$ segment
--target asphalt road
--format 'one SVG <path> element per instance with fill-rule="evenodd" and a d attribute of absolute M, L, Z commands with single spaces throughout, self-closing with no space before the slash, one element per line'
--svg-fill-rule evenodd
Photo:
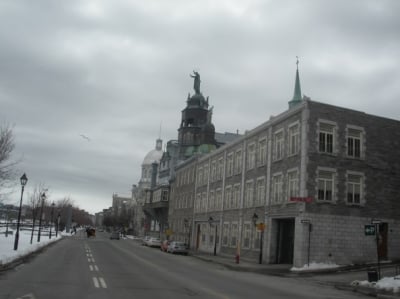
<path fill-rule="evenodd" d="M 108 298 L 112 299 L 151 298 L 277 298 L 294 298 L 298 299 L 327 298 L 363 298 L 362 295 L 336 289 L 300 279 L 269 276 L 252 273 L 237 272 L 226 269 L 222 266 L 210 263 L 188 256 L 173 255 L 161 252 L 159 249 L 143 247 L 137 241 L 129 240 L 109 240 L 107 233 L 101 233 L 95 238 L 88 239 L 78 234 L 76 237 L 66 238 L 49 247 L 26 263 L 6 272 L 0 273 L 0 298 L 9 299 L 99 299 Z"/>

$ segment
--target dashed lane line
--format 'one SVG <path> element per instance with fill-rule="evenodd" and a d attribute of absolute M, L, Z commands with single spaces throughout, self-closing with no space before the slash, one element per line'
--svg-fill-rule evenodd
<path fill-rule="evenodd" d="M 89 266 L 90 271 L 94 272 L 92 271 L 97 271 L 98 273 L 99 269 L 97 265 L 89 265 Z"/>
<path fill-rule="evenodd" d="M 100 283 L 103 288 L 107 288 L 107 286 L 105 280 L 101 277 L 99 277 L 99 279 Z"/>
<path fill-rule="evenodd" d="M 92 278 L 93 280 L 94 286 L 97 288 L 99 288 L 100 284 L 99 286 L 99 282 L 97 278 L 98 277 L 94 277 Z"/>
<path fill-rule="evenodd" d="M 94 285 L 97 288 L 107 288 L 107 285 L 105 281 L 102 277 L 96 278 L 98 277 L 92 277 Z"/>

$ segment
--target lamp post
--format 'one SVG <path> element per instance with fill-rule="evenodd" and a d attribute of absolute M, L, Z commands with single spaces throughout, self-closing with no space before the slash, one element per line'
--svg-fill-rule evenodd
<path fill-rule="evenodd" d="M 263 223 L 259 223 L 258 226 L 259 226 L 260 234 L 260 245 L 259 260 L 259 264 L 262 264 L 263 245 L 263 233 L 265 228 L 265 224 Z M 255 212 L 252 217 L 252 220 L 255 227 L 257 226 L 258 215 Z"/>
<path fill-rule="evenodd" d="M 188 239 L 187 246 L 190 250 L 191 236 L 191 229 L 190 220 L 186 218 L 184 218 L 184 225 L 187 230 L 188 234 Z"/>
<path fill-rule="evenodd" d="M 185 234 L 186 233 L 188 233 L 188 219 L 186 218 L 184 218 L 183 222 L 184 221 Z M 188 244 L 188 238 L 187 240 L 185 236 L 185 238 L 186 242 L 184 243 Z"/>
<path fill-rule="evenodd" d="M 6 227 L 6 231 L 5 235 L 7 238 L 9 233 L 8 229 L 9 217 L 9 212 L 10 208 L 8 205 L 7 210 L 7 214 Z"/>
<path fill-rule="evenodd" d="M 215 224 L 214 240 L 214 253 L 213 251 L 214 256 L 216 256 L 217 246 L 217 224 Z M 213 218 L 210 216 L 208 221 L 211 229 L 212 226 L 213 221 L 214 222 Z"/>
<path fill-rule="evenodd" d="M 38 235 L 37 242 L 40 242 L 41 232 L 42 216 L 43 212 L 44 202 L 46 198 L 46 195 L 44 191 L 41 195 L 41 200 L 42 200 L 41 204 L 41 208 L 40 215 L 39 224 Z"/>
<path fill-rule="evenodd" d="M 17 224 L 17 228 L 15 238 L 14 246 L 14 250 L 16 250 L 18 249 L 19 235 L 20 221 L 21 215 L 22 203 L 24 188 L 28 180 L 28 179 L 25 173 L 24 173 L 20 179 L 21 185 L 21 196 L 19 210 Z"/>
<path fill-rule="evenodd" d="M 51 217 L 50 228 L 49 235 L 49 239 L 51 239 L 52 235 L 52 230 L 53 220 L 54 208 L 55 204 L 54 202 L 50 205 L 52 206 L 51 213 Z"/>
<path fill-rule="evenodd" d="M 58 214 L 57 219 L 56 234 L 56 239 L 58 236 L 58 234 L 60 222 L 61 215 L 59 211 Z"/>

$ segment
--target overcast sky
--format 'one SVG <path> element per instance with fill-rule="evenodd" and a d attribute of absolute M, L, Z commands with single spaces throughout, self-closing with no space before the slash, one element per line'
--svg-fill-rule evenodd
<path fill-rule="evenodd" d="M 0 122 L 14 124 L 15 144 L 14 159 L 21 159 L 18 168 L 20 173 L 26 172 L 28 179 L 27 192 L 40 183 L 47 185 L 53 201 L 68 196 L 81 208 L 93 213 L 111 206 L 113 192 L 129 196 L 131 187 L 139 181 L 142 161 L 148 151 L 152 150 L 160 133 L 164 142 L 177 138 L 177 131 L 188 93 L 193 93 L 193 80 L 189 75 L 194 68 L 201 74 L 201 92 L 210 98 L 210 105 L 214 106 L 213 122 L 218 132 L 243 132 L 286 110 L 293 95 L 297 55 L 300 60 L 299 67 L 302 93 L 314 100 L 400 120 L 400 1 L 375 0 L 312 1 L 174 0 L 53 1 L 39 0 L 1 0 L 0 5 Z M 9 197 L 9 202 L 19 202 L 19 181 L 15 191 Z M 89 136 L 90 142 L 79 135 Z"/>

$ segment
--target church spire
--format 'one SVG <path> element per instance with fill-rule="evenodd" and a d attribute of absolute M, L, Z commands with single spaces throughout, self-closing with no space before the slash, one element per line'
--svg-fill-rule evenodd
<path fill-rule="evenodd" d="M 289 103 L 289 108 L 290 108 L 301 102 L 302 98 L 301 95 L 301 91 L 299 75 L 298 67 L 299 61 L 298 56 L 296 56 L 297 60 L 296 62 L 297 66 L 296 71 L 295 85 L 294 94 L 292 99 Z"/>

